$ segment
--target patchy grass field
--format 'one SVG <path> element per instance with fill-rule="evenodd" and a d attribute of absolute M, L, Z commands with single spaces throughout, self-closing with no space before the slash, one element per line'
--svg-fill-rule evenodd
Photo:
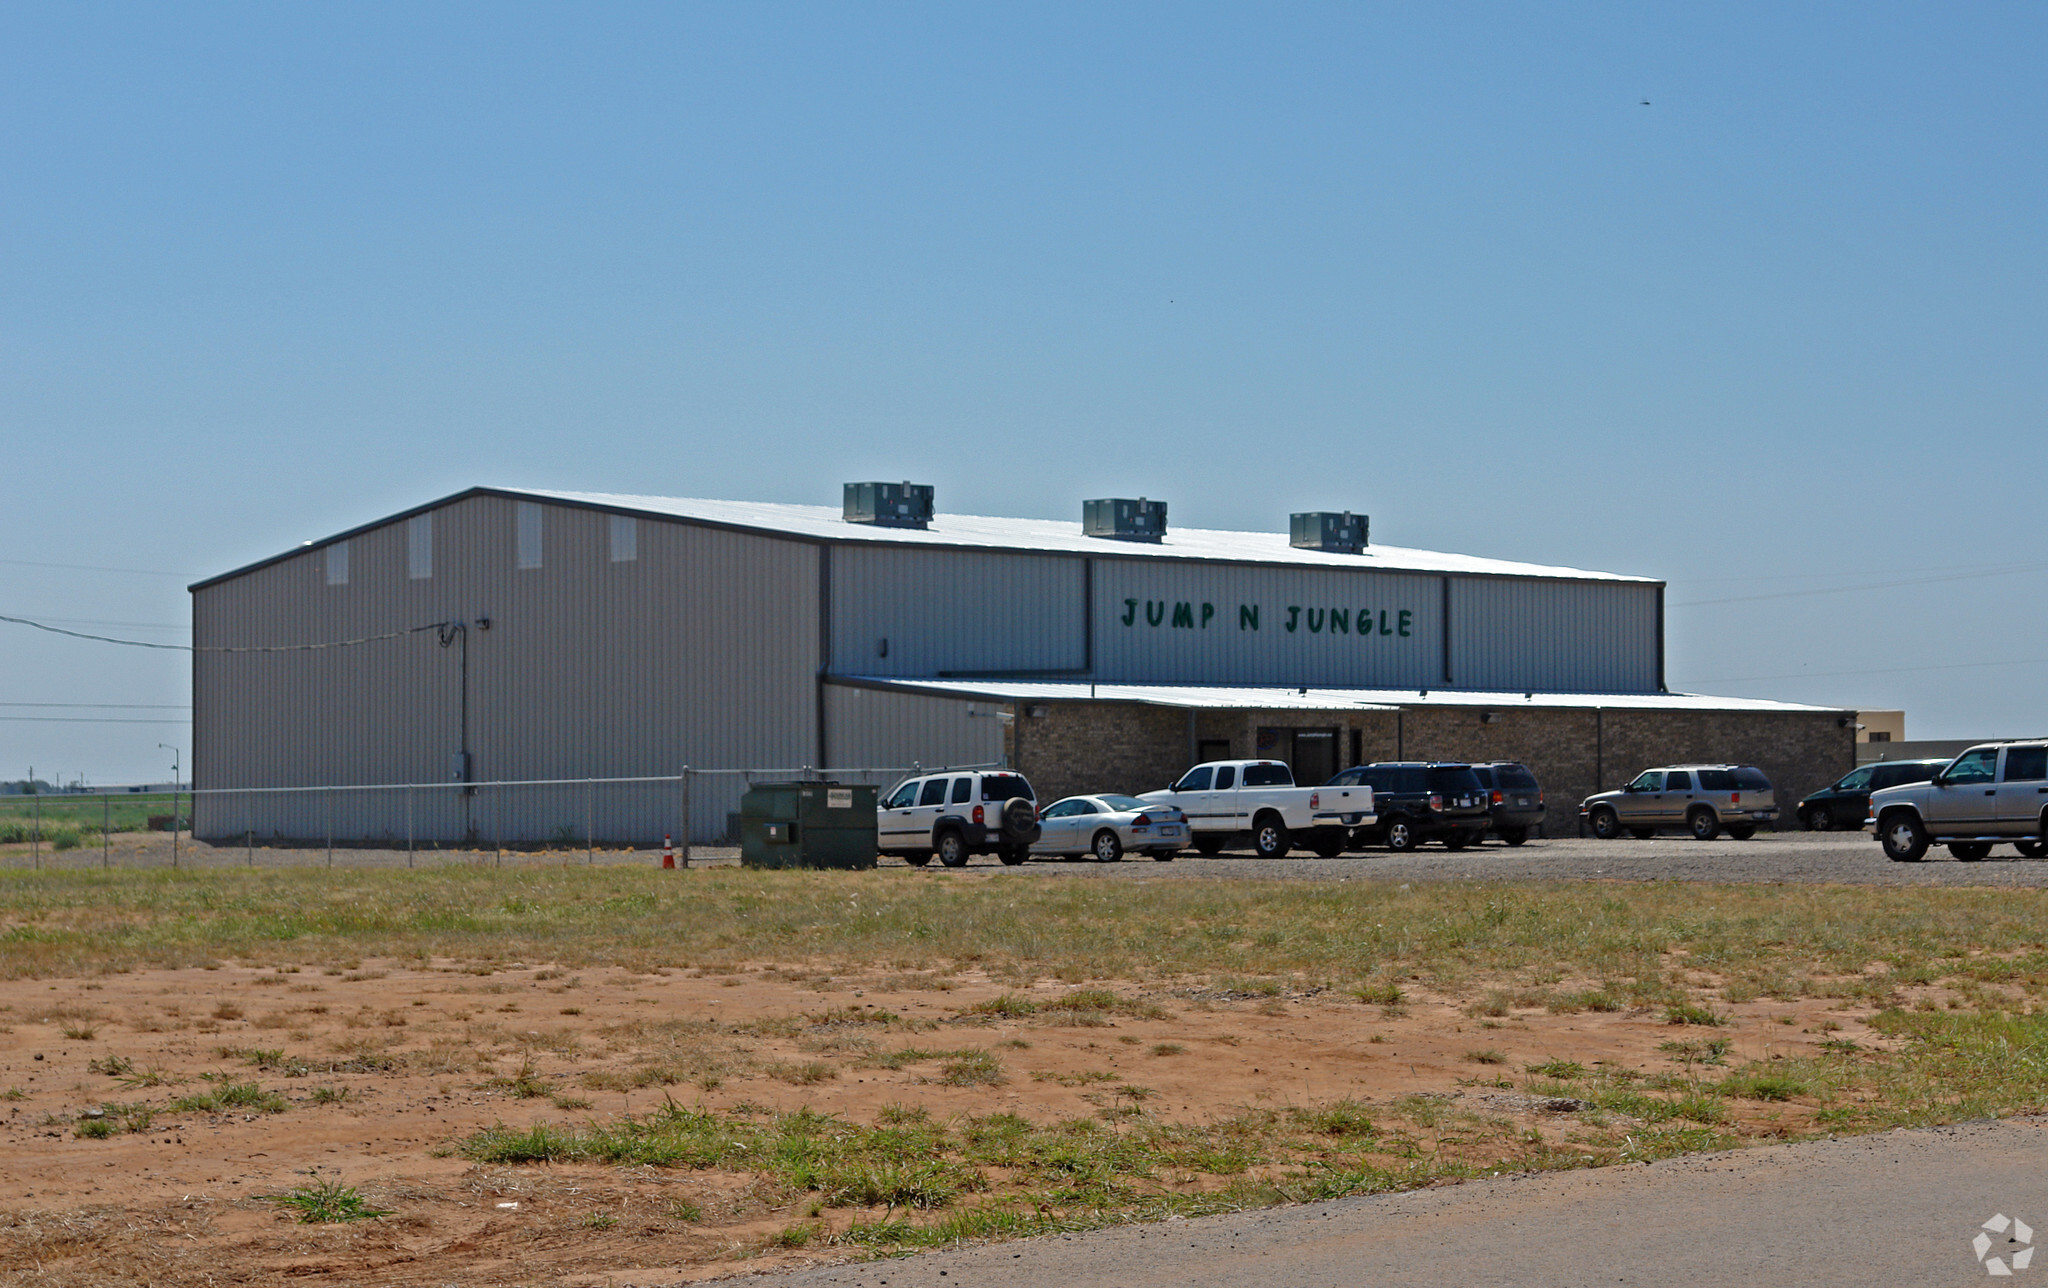
<path fill-rule="evenodd" d="M 676 1279 L 768 1264 L 1407 1187 L 1510 1168 L 1580 1167 L 1769 1139 L 2041 1109 L 2048 1101 L 2048 894 L 2005 890 L 1251 882 L 1008 882 L 971 873 L 680 872 L 525 865 L 499 870 L 0 873 L 0 1282 L 581 1283 L 635 1271 Z"/>

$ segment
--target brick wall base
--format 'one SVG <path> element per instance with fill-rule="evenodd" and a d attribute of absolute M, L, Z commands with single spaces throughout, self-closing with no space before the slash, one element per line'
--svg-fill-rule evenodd
<path fill-rule="evenodd" d="M 1570 708 L 1503 708 L 1488 722 L 1479 708 L 1434 706 L 1395 711 L 1190 709 L 1132 703 L 1055 701 L 1018 709 L 1006 735 L 1006 752 L 1046 802 L 1078 792 L 1141 792 L 1166 786 L 1193 762 L 1203 741 L 1228 742 L 1230 758 L 1256 757 L 1258 728 L 1338 728 L 1341 760 L 1350 764 L 1354 732 L 1360 760 L 1516 760 L 1531 766 L 1546 793 L 1548 834 L 1573 834 L 1579 800 L 1620 786 L 1645 767 L 1688 762 L 1752 764 L 1762 769 L 1776 787 L 1781 827 L 1796 826 L 1795 803 L 1855 767 L 1854 729 L 1841 728 L 1838 714 L 1794 712 L 1593 710 Z"/>

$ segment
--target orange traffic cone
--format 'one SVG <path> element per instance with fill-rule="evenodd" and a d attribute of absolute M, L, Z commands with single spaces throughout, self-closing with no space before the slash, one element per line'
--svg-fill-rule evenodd
<path fill-rule="evenodd" d="M 662 869 L 675 869 L 675 860 L 672 842 L 672 837 L 665 835 L 662 853 Z"/>

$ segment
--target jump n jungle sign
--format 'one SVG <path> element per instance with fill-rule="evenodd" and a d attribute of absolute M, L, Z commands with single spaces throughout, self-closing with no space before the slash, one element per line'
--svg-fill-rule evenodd
<path fill-rule="evenodd" d="M 1411 638 L 1416 614 L 1412 609 L 1375 608 L 1370 606 L 1324 607 L 1289 604 L 1264 620 L 1287 634 Z M 1204 631 L 1212 628 L 1219 613 L 1216 604 L 1205 602 L 1152 600 L 1125 597 L 1120 622 L 1127 628 L 1137 629 L 1142 627 Z M 1241 602 L 1237 607 L 1237 630 L 1259 633 L 1262 629 L 1261 605 Z"/>

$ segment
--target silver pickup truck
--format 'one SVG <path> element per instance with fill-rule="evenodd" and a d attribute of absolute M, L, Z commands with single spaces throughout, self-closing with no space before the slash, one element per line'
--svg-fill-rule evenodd
<path fill-rule="evenodd" d="M 1185 813 L 1195 850 L 1208 857 L 1220 853 L 1234 837 L 1249 835 L 1254 852 L 1264 858 L 1282 858 L 1297 841 L 1323 858 L 1336 857 L 1345 851 L 1352 828 L 1376 823 L 1371 787 L 1361 786 L 1296 787 L 1289 766 L 1276 760 L 1205 762 L 1186 771 L 1178 781 L 1164 790 L 1141 794 L 1140 799 L 1171 805 Z"/>
<path fill-rule="evenodd" d="M 1926 782 L 1905 784 L 1872 792 L 1866 829 L 1874 833 L 1889 858 L 1903 863 L 1921 861 L 1931 844 L 1944 843 L 1956 859 L 1975 862 L 1988 856 L 1994 844 L 2009 841 L 2022 856 L 2039 858 L 2048 842 L 2048 739 L 1986 744 L 1966 750 Z"/>

